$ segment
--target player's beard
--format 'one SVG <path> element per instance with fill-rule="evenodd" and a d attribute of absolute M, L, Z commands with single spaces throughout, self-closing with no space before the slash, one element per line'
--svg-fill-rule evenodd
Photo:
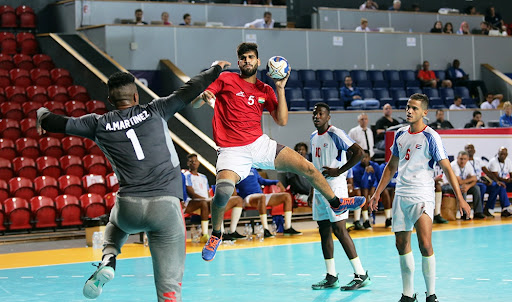
<path fill-rule="evenodd" d="M 241 75 L 244 77 L 250 77 L 256 74 L 257 72 L 258 67 L 257 65 L 250 69 L 240 68 Z"/>

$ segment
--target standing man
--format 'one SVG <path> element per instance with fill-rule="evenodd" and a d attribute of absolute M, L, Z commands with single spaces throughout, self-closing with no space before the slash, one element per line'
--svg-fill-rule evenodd
<path fill-rule="evenodd" d="M 396 245 L 400 258 L 400 263 L 403 287 L 401 302 L 416 301 L 413 284 L 414 276 L 414 260 L 411 248 L 411 235 L 413 227 L 416 228 L 419 246 L 422 256 L 422 269 L 427 291 L 427 302 L 433 302 L 438 301 L 435 292 L 435 257 L 431 240 L 434 209 L 434 176 L 433 163 L 436 162 L 440 165 L 453 189 L 460 208 L 461 214 L 470 213 L 470 207 L 463 198 L 455 175 L 452 170 L 442 142 L 440 136 L 423 122 L 423 118 L 427 115 L 429 100 L 425 94 L 413 94 L 408 101 L 406 109 L 408 126 L 402 127 L 397 131 L 392 148 L 392 155 L 385 169 L 376 191 L 370 201 L 371 210 L 377 210 L 378 201 L 382 192 L 398 169 L 397 182 L 393 204 L 392 230 L 395 234 Z"/>
<path fill-rule="evenodd" d="M 39 108 L 37 114 L 37 126 L 40 134 L 45 131 L 85 137 L 95 141 L 112 165 L 119 181 L 120 188 L 105 231 L 105 239 L 102 261 L 95 272 L 84 285 L 83 293 L 86 298 L 95 299 L 101 294 L 103 285 L 113 279 L 115 274 L 116 257 L 130 234 L 142 232 L 147 232 L 153 263 L 154 276 L 158 301 L 182 301 L 181 286 L 184 271 L 185 251 L 185 230 L 180 202 L 183 197 L 183 193 L 179 160 L 168 131 L 167 120 L 193 100 L 212 82 L 218 77 L 224 67 L 228 67 L 231 63 L 224 61 L 214 62 L 213 67 L 193 78 L 170 96 L 153 100 L 150 104 L 139 105 L 139 97 L 133 76 L 129 73 L 119 72 L 112 74 L 108 81 L 108 100 L 117 108 L 103 115 L 89 114 L 76 118 L 53 114 L 45 107 Z"/>
<path fill-rule="evenodd" d="M 377 136 L 376 135 L 375 145 L 377 149 L 384 150 L 385 148 L 385 133 L 389 127 L 395 126 L 399 124 L 397 120 L 392 117 L 392 106 L 388 103 L 383 106 L 383 116 L 377 120 L 375 127 Z"/>
<path fill-rule="evenodd" d="M 348 135 L 351 139 L 355 141 L 362 149 L 370 154 L 370 158 L 374 156 L 374 141 L 372 129 L 368 128 L 369 121 L 367 113 L 361 113 L 358 117 L 358 123 L 359 125 L 349 130 Z"/>
<path fill-rule="evenodd" d="M 346 177 L 346 172 L 362 159 L 363 151 L 359 145 L 350 139 L 344 131 L 329 124 L 330 118 L 330 107 L 324 103 L 316 103 L 313 112 L 313 122 L 317 130 L 311 134 L 312 161 L 315 167 L 320 170 L 337 196 L 348 198 L 348 191 Z M 334 249 L 332 235 L 333 234 L 337 237 L 351 263 L 354 273 L 354 279 L 345 286 L 340 287 L 341 290 L 354 290 L 365 286 L 371 283 L 368 273 L 364 269 L 358 256 L 353 242 L 346 228 L 346 222 L 349 212 L 347 211 L 341 214 L 335 215 L 331 209 L 325 197 L 315 190 L 313 205 L 313 220 L 317 221 L 321 238 L 321 244 L 327 272 L 325 279 L 312 285 L 312 289 L 322 289 L 338 287 L 339 283 L 333 256 Z M 346 156 L 347 151 L 351 153 L 349 161 Z M 363 197 L 357 196 L 352 199 L 364 199 Z M 313 199 L 313 190 L 309 196 Z"/>
<path fill-rule="evenodd" d="M 203 249 L 202 256 L 205 261 L 212 261 L 221 242 L 221 235 L 220 228 L 227 201 L 235 189 L 235 184 L 246 178 L 250 172 L 251 167 L 266 169 L 275 169 L 305 176 L 317 190 L 325 196 L 336 213 L 340 213 L 363 206 L 366 201 L 358 199 L 354 200 L 346 199 L 340 200 L 332 191 L 327 182 L 313 165 L 295 151 L 276 142 L 263 133 L 261 126 L 261 122 L 263 110 L 267 109 L 277 124 L 283 126 L 287 124 L 288 112 L 284 88 L 289 76 L 279 80 L 275 80 L 276 92 L 268 85 L 257 79 L 257 71 L 260 64 L 256 43 L 241 43 L 237 49 L 239 73 L 225 72 L 197 99 L 196 108 L 206 102 L 215 102 L 213 122 L 213 134 L 215 143 L 220 147 L 218 150 L 216 190 L 212 205 L 212 219 L 213 231 L 209 241 Z"/>

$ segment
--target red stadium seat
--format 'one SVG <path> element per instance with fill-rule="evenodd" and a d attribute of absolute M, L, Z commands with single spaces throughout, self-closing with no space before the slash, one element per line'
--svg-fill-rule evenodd
<path fill-rule="evenodd" d="M 17 177 L 10 179 L 8 182 L 10 195 L 14 197 L 19 197 L 28 200 L 34 196 L 34 190 L 32 181 L 30 179 L 22 177 Z"/>
<path fill-rule="evenodd" d="M 8 70 L 0 69 L 0 86 L 1 88 L 5 88 L 9 86 L 11 86 L 11 81 L 10 77 L 9 72 Z"/>
<path fill-rule="evenodd" d="M 84 103 L 90 100 L 90 98 L 85 87 L 78 85 L 73 85 L 68 87 L 67 88 L 69 97 L 73 100 L 76 100 L 80 102 Z"/>
<path fill-rule="evenodd" d="M 12 85 L 21 87 L 25 88 L 32 85 L 32 81 L 30 77 L 29 71 L 25 70 L 26 69 L 14 68 L 16 69 L 11 69 L 9 72 L 11 80 Z"/>
<path fill-rule="evenodd" d="M 3 206 L 0 202 L 0 232 L 4 232 L 7 229 L 5 225 L 6 221 L 6 217 L 3 208 Z"/>
<path fill-rule="evenodd" d="M 59 68 L 55 68 L 50 71 L 50 72 L 51 77 L 55 85 L 62 86 L 67 88 L 73 84 L 73 80 L 70 74 L 66 69 Z"/>
<path fill-rule="evenodd" d="M 101 216 L 106 214 L 106 207 L 104 203 L 101 195 L 96 194 L 92 193 L 88 193 L 83 195 L 79 197 L 81 203 L 82 209 L 85 217 L 89 218 L 93 218 Z"/>
<path fill-rule="evenodd" d="M 36 113 L 37 109 L 41 107 L 42 105 L 41 103 L 29 101 L 22 104 L 22 110 L 24 114 L 25 117 L 30 118 L 36 118 Z M 30 87 L 34 87 L 36 86 L 32 86 Z"/>
<path fill-rule="evenodd" d="M 63 86 L 52 85 L 47 87 L 47 91 L 48 97 L 52 100 L 56 102 L 64 103 L 68 101 L 69 99 L 68 92 L 67 94 L 67 89 Z"/>
<path fill-rule="evenodd" d="M 84 169 L 82 161 L 80 157 L 73 155 L 65 155 L 60 158 L 60 163 L 64 174 L 77 176 L 78 177 L 82 177 L 85 173 L 85 169 Z"/>
<path fill-rule="evenodd" d="M 13 170 L 11 161 L 7 159 L 3 158 L 0 157 L 0 179 L 7 181 L 14 177 L 14 172 Z M 0 202 L 2 201 L 0 198 Z"/>
<path fill-rule="evenodd" d="M 77 196 L 69 195 L 61 195 L 55 198 L 55 202 L 59 217 L 60 226 L 71 226 L 82 225 L 82 219 L 81 221 L 82 213 L 80 203 Z"/>
<path fill-rule="evenodd" d="M 16 41 L 19 49 L 22 54 L 33 55 L 38 53 L 38 44 L 35 38 L 34 34 L 27 32 L 21 32 L 16 35 Z"/>
<path fill-rule="evenodd" d="M 95 113 L 100 115 L 104 114 L 108 111 L 104 102 L 96 100 L 91 100 L 85 103 L 86 107 L 86 108 L 89 113 Z"/>
<path fill-rule="evenodd" d="M 20 123 L 16 120 L 8 119 L 0 119 L 0 137 L 14 141 L 20 137 L 21 137 Z"/>
<path fill-rule="evenodd" d="M 6 159 L 10 161 L 17 156 L 14 141 L 4 138 L 0 138 L 0 158 L 2 158 Z"/>
<path fill-rule="evenodd" d="M 22 177 L 30 179 L 34 179 L 37 175 L 37 170 L 36 165 L 34 159 L 25 157 L 17 157 L 12 160 L 13 169 L 14 173 L 19 177 Z"/>
<path fill-rule="evenodd" d="M 4 90 L 1 86 L 0 88 L 0 102 L 5 102 L 7 101 Z"/>
<path fill-rule="evenodd" d="M 15 12 L 18 17 L 19 21 L 19 27 L 22 28 L 36 28 L 36 16 L 33 10 L 33 9 L 28 6 L 24 5 L 21 5 L 16 8 Z"/>
<path fill-rule="evenodd" d="M 61 115 L 65 115 L 66 113 L 64 105 L 64 103 L 53 101 L 49 101 L 47 102 L 46 102 L 42 105 L 45 107 L 53 113 Z"/>
<path fill-rule="evenodd" d="M 25 138 L 20 138 L 15 141 L 16 149 L 18 154 L 23 157 L 35 159 L 39 157 L 40 153 L 40 149 L 39 148 L 38 143 L 35 139 L 24 137 Z"/>
<path fill-rule="evenodd" d="M 75 155 L 80 157 L 81 159 L 85 154 L 85 148 L 83 142 L 81 138 L 71 136 L 67 136 L 61 140 L 62 147 L 64 152 L 69 155 Z"/>
<path fill-rule="evenodd" d="M 20 120 L 24 118 L 24 114 L 22 110 L 22 107 L 20 103 L 10 102 L 3 102 L 5 103 L 0 103 L 0 114 L 1 112 L 3 118 L 11 119 L 16 120 Z"/>
<path fill-rule="evenodd" d="M 16 14 L 14 8 L 8 5 L 4 5 L 0 6 L 0 27 L 17 27 L 17 21 Z"/>
<path fill-rule="evenodd" d="M 35 66 L 32 60 L 32 56 L 27 55 L 23 54 L 16 54 L 13 56 L 13 60 L 17 68 L 22 69 L 29 71 L 34 68 L 35 68 Z"/>
<path fill-rule="evenodd" d="M 106 166 L 104 157 L 102 155 L 98 155 L 88 154 L 90 155 L 85 155 L 82 159 L 83 164 L 87 174 L 95 174 L 105 176 L 107 171 L 107 167 Z"/>
<path fill-rule="evenodd" d="M 62 173 L 58 159 L 54 157 L 48 156 L 43 156 L 36 159 L 36 165 L 39 175 L 50 176 L 56 178 L 57 178 L 62 175 Z"/>
<path fill-rule="evenodd" d="M 103 152 L 101 150 L 94 141 L 84 138 L 83 141 L 88 154 L 101 155 L 103 156 Z"/>
<path fill-rule="evenodd" d="M 32 227 L 31 223 L 32 217 L 29 204 L 26 199 L 17 197 L 19 198 L 9 198 L 3 201 L 6 217 L 9 225 L 8 229 L 12 230 L 31 229 Z"/>
<path fill-rule="evenodd" d="M 33 224 L 34 228 L 57 228 L 57 212 L 54 201 L 50 197 L 42 196 L 37 196 L 30 199 L 30 204 L 33 217 Z"/>
<path fill-rule="evenodd" d="M 13 58 L 9 55 L 1 53 L 0 54 L 0 69 L 9 70 L 15 68 L 16 65 L 14 63 Z"/>
<path fill-rule="evenodd" d="M 4 87 L 5 95 L 8 101 L 12 102 L 23 103 L 27 101 L 28 101 L 24 87 L 12 86 Z"/>
<path fill-rule="evenodd" d="M 13 55 L 17 53 L 17 46 L 15 36 L 13 33 L 7 32 L 0 32 L 0 44 L 1 52 L 5 54 Z"/>
<path fill-rule="evenodd" d="M 68 116 L 77 117 L 87 114 L 87 111 L 84 103 L 79 101 L 76 101 L 72 100 L 74 101 L 69 101 L 64 104 L 65 109 Z"/>
<path fill-rule="evenodd" d="M 37 131 L 36 124 L 36 119 L 30 118 L 25 118 L 20 121 L 20 126 L 24 137 L 28 137 L 36 139 L 37 139 L 41 138 Z"/>
<path fill-rule="evenodd" d="M 44 137 L 39 139 L 39 148 L 41 151 L 43 155 L 52 157 L 59 158 L 63 155 L 63 151 L 61 146 L 61 142 L 60 140 L 53 137 Z"/>
<path fill-rule="evenodd" d="M 112 192 L 117 192 L 119 189 L 119 185 L 118 180 L 115 174 L 113 172 L 106 175 L 106 182 L 108 190 Z"/>
<path fill-rule="evenodd" d="M 118 192 L 109 192 L 111 193 L 107 193 L 104 197 L 105 205 L 106 205 L 107 213 L 110 213 L 112 209 L 115 204 L 117 193 Z"/>
<path fill-rule="evenodd" d="M 49 71 L 45 69 L 37 68 L 35 68 L 30 70 L 30 76 L 32 81 L 34 85 L 44 87 L 45 89 L 51 85 L 52 85 L 52 82 Z"/>
<path fill-rule="evenodd" d="M 34 184 L 35 192 L 37 195 L 49 197 L 53 199 L 59 195 L 59 187 L 56 178 L 49 176 L 39 176 L 34 179 Z"/>
<path fill-rule="evenodd" d="M 2 209 L 2 202 L 9 197 L 9 193 L 7 181 L 0 179 L 0 212 Z M 1 228 L 3 224 L 0 223 L 0 228 Z"/>
<path fill-rule="evenodd" d="M 83 186 L 87 193 L 93 193 L 98 194 L 101 196 L 105 195 L 107 191 L 106 185 L 105 182 L 105 178 L 101 175 L 90 174 L 83 176 L 82 179 Z"/>
<path fill-rule="evenodd" d="M 81 179 L 79 177 L 72 175 L 64 175 L 58 178 L 59 187 L 60 191 L 64 193 L 64 194 L 71 195 L 78 197 L 80 197 L 84 192 L 82 185 Z"/>
<path fill-rule="evenodd" d="M 30 86 L 26 88 L 26 94 L 28 98 L 32 102 L 40 103 L 39 104 L 39 106 L 42 106 L 42 104 L 50 100 L 47 94 L 46 88 L 42 86 Z"/>
<path fill-rule="evenodd" d="M 50 56 L 43 54 L 37 54 L 32 57 L 32 58 L 34 65 L 35 63 L 36 68 L 45 69 L 49 71 L 50 70 L 54 68 L 55 68 L 54 64 Z"/>

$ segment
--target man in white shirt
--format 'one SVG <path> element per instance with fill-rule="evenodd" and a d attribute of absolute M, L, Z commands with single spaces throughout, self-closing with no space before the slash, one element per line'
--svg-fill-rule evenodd
<path fill-rule="evenodd" d="M 458 154 L 457 159 L 451 162 L 451 167 L 457 178 L 464 199 L 469 192 L 473 197 L 474 219 L 484 219 L 485 217 L 483 213 L 480 190 L 476 180 L 478 180 L 472 165 L 468 164 L 469 156 L 466 151 L 460 151 Z M 443 175 L 444 184 L 442 188 L 444 193 L 445 192 L 453 193 L 453 189 L 449 183 L 447 177 Z M 463 220 L 468 220 L 472 218 L 469 215 L 463 214 L 461 218 Z"/>
<path fill-rule="evenodd" d="M 501 217 L 508 217 L 512 216 L 512 208 L 507 195 L 507 191 L 512 191 L 512 161 L 508 158 L 508 151 L 506 147 L 501 147 L 498 152 L 498 156 L 493 158 L 489 161 L 488 170 L 493 174 L 497 181 L 487 188 L 489 195 L 486 207 L 487 211 L 494 209 L 498 194 L 500 197 L 500 202 L 502 210 Z"/>
<path fill-rule="evenodd" d="M 459 110 L 466 109 L 466 106 L 462 104 L 462 97 L 458 96 L 455 96 L 454 101 L 453 99 L 453 104 L 450 105 L 449 109 L 452 110 Z"/>
<path fill-rule="evenodd" d="M 244 27 L 255 28 L 273 28 L 274 26 L 275 21 L 272 19 L 272 15 L 270 11 L 269 13 L 268 11 L 264 13 L 263 19 L 257 19 L 251 22 L 245 24 Z"/>
<path fill-rule="evenodd" d="M 483 109 L 497 109 L 500 103 L 503 98 L 503 95 L 501 94 L 497 94 L 495 95 L 491 93 L 488 93 L 486 97 L 486 101 L 481 104 L 480 108 Z"/>
<path fill-rule="evenodd" d="M 359 125 L 353 128 L 348 132 L 348 136 L 358 144 L 362 149 L 367 151 L 370 153 L 370 157 L 374 157 L 374 141 L 372 129 L 368 128 L 369 121 L 367 113 L 361 113 L 358 117 L 358 121 Z"/>
<path fill-rule="evenodd" d="M 368 26 L 368 20 L 365 18 L 361 18 L 360 23 L 361 25 L 356 28 L 355 31 L 367 31 L 365 32 L 371 31 L 369 27 Z"/>

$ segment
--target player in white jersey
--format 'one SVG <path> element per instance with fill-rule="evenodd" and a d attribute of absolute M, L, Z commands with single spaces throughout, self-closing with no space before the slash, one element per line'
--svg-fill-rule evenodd
<path fill-rule="evenodd" d="M 400 128 L 396 133 L 392 149 L 392 155 L 384 170 L 380 181 L 375 193 L 370 200 L 370 209 L 377 210 L 379 197 L 398 168 L 397 182 L 393 204 L 392 230 L 395 232 L 396 246 L 399 253 L 403 290 L 400 302 L 417 301 L 413 286 L 414 274 L 414 260 L 411 248 L 411 235 L 413 227 L 416 229 L 419 246 L 422 256 L 422 269 L 427 291 L 427 302 L 438 302 L 435 292 L 435 258 L 431 240 L 434 209 L 434 162 L 438 162 L 452 187 L 459 204 L 461 214 L 467 213 L 469 215 L 471 209 L 462 196 L 457 179 L 451 167 L 439 135 L 424 123 L 423 118 L 427 115 L 429 101 L 427 96 L 423 94 L 414 94 L 409 97 L 406 110 L 408 126 Z"/>
<path fill-rule="evenodd" d="M 330 107 L 325 103 L 316 103 L 313 112 L 313 123 L 317 129 L 310 137 L 313 165 L 323 174 L 336 196 L 345 199 L 349 199 L 346 176 L 349 169 L 360 161 L 363 155 L 363 149 L 357 144 L 343 131 L 329 124 L 330 116 Z M 348 211 L 337 215 L 331 210 L 329 203 L 320 192 L 311 190 L 310 199 L 314 194 L 313 209 L 313 220 L 317 221 L 321 238 L 321 244 L 327 272 L 325 279 L 312 285 L 312 289 L 323 289 L 339 287 L 338 275 L 336 271 L 333 255 L 334 249 L 332 234 L 336 236 L 343 247 L 354 271 L 354 279 L 339 289 L 344 290 L 354 290 L 365 286 L 371 283 L 368 273 L 364 269 L 358 256 L 353 242 L 346 228 L 346 220 L 348 216 Z M 347 151 L 351 153 L 351 159 L 347 161 L 346 155 Z M 359 195 L 351 198 L 364 198 Z"/>

